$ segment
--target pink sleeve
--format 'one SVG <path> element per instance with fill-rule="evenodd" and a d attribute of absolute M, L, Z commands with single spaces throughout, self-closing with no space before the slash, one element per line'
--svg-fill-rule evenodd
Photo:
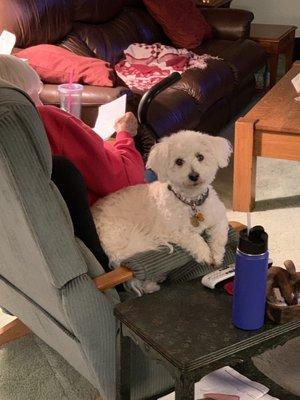
<path fill-rule="evenodd" d="M 144 172 L 145 170 L 143 160 L 141 155 L 136 149 L 133 137 L 126 131 L 121 132 L 117 133 L 116 140 L 113 145 L 114 148 L 121 158 L 126 172 L 129 185 L 139 184 L 144 182 Z"/>
<path fill-rule="evenodd" d="M 64 156 L 74 163 L 83 176 L 90 192 L 90 197 L 95 199 L 106 195 L 127 186 L 144 182 L 144 167 L 142 158 L 136 149 L 132 138 L 127 132 L 118 133 L 116 142 L 114 146 L 105 142 L 89 127 L 81 121 L 74 117 L 54 107 L 45 106 L 38 108 L 45 126 L 53 154 Z"/>

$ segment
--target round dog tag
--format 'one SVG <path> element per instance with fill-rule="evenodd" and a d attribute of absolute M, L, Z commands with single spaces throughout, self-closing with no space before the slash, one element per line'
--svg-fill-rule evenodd
<path fill-rule="evenodd" d="M 203 222 L 204 221 L 204 217 L 202 213 L 200 212 L 199 212 L 195 215 L 196 219 L 200 222 Z"/>
<path fill-rule="evenodd" d="M 200 222 L 204 221 L 204 217 L 202 213 L 199 212 L 195 214 L 190 218 L 190 221 L 192 225 L 192 226 L 197 227 L 200 225 Z"/>
<path fill-rule="evenodd" d="M 193 215 L 190 219 L 191 225 L 195 227 L 198 227 L 200 223 L 199 222 L 196 216 L 197 215 Z"/>

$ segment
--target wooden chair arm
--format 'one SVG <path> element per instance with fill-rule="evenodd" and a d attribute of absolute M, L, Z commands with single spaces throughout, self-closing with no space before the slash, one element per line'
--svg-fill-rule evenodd
<path fill-rule="evenodd" d="M 93 279 L 95 285 L 99 290 L 104 291 L 113 288 L 119 284 L 124 283 L 132 279 L 134 275 L 132 271 L 125 267 L 121 266 L 110 272 L 104 274 Z M 229 223 L 232 228 L 238 232 L 246 227 L 246 226 L 238 222 L 234 221 L 230 221 Z"/>
<path fill-rule="evenodd" d="M 98 290 L 104 291 L 112 288 L 118 285 L 119 284 L 126 282 L 133 278 L 133 272 L 129 269 L 121 266 L 117 268 L 116 269 L 95 278 L 93 280 Z"/>
<path fill-rule="evenodd" d="M 229 224 L 235 231 L 239 232 L 247 227 L 243 224 L 239 222 L 235 221 L 230 221 Z"/>

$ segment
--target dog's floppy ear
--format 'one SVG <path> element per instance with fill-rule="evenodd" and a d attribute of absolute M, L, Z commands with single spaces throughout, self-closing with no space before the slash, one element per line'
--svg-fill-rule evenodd
<path fill-rule="evenodd" d="M 160 182 L 166 182 L 167 180 L 167 170 L 168 168 L 167 163 L 169 151 L 168 148 L 169 148 L 168 143 L 168 138 L 165 138 L 160 142 L 154 145 L 151 150 L 145 167 L 150 169 L 156 173 Z"/>
<path fill-rule="evenodd" d="M 227 139 L 220 137 L 213 136 L 209 136 L 209 140 L 212 147 L 219 166 L 221 168 L 225 167 L 229 164 L 230 156 L 232 152 L 232 148 L 231 144 Z"/>

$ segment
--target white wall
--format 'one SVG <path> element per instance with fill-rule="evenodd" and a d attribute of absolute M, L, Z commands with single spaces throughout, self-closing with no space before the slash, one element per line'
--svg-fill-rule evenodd
<path fill-rule="evenodd" d="M 231 4 L 231 8 L 238 8 L 245 9 L 249 10 L 253 12 L 255 16 L 254 22 L 261 23 L 279 24 L 288 25 L 294 25 L 298 27 L 296 34 L 297 37 L 300 37 L 300 0 L 233 0 Z"/>

